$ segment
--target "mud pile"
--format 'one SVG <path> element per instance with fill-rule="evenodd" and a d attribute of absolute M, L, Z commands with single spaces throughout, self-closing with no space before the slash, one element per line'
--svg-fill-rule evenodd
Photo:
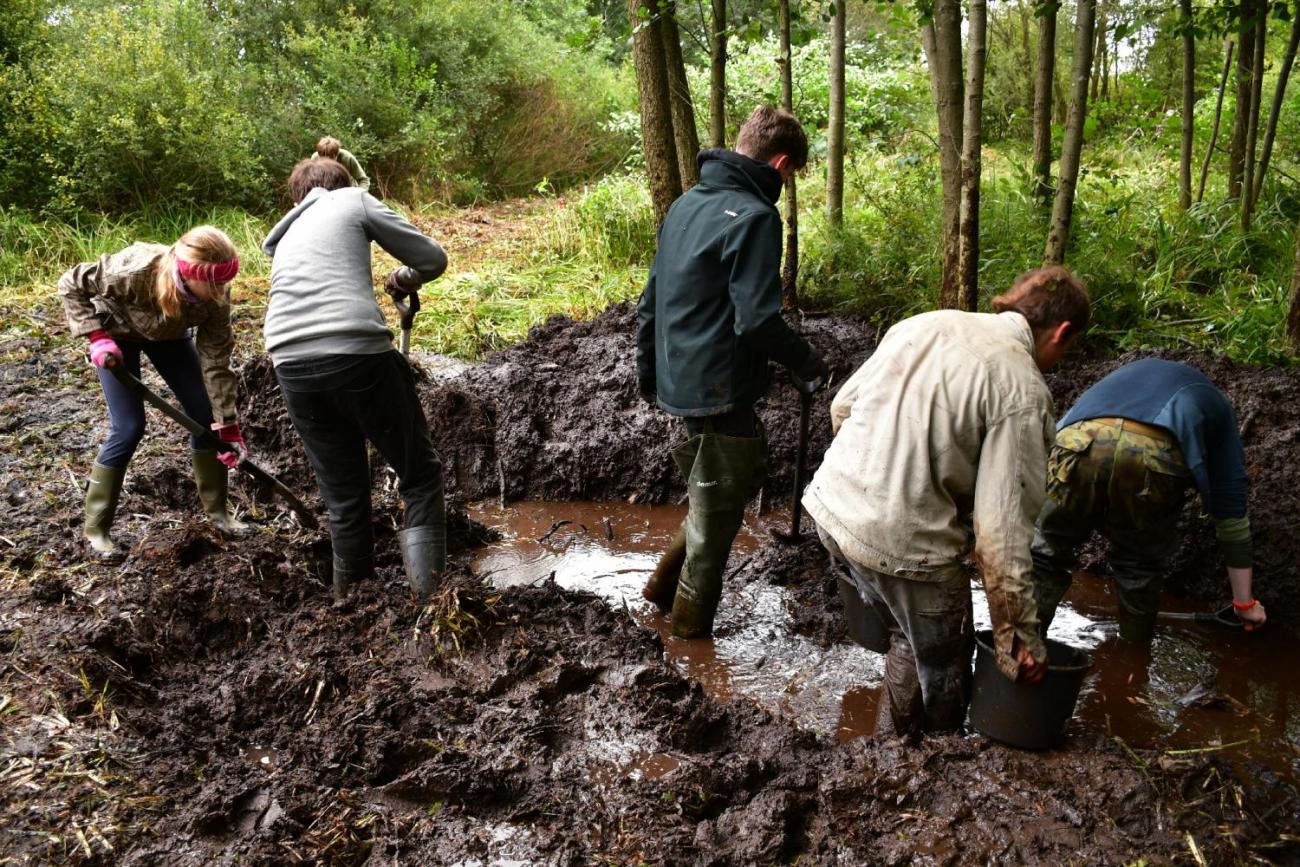
<path fill-rule="evenodd" d="M 508 499 L 680 501 L 685 490 L 666 450 L 684 436 L 679 423 L 641 401 L 635 388 L 635 309 L 624 303 L 588 323 L 556 319 L 532 331 L 528 340 L 451 380 L 420 386 L 436 443 L 449 468 L 449 488 L 467 500 L 503 496 Z M 1300 611 L 1300 436 L 1300 371 L 1257 368 L 1196 352 L 1135 352 L 1113 360 L 1068 360 L 1047 378 L 1061 415 L 1083 391 L 1122 363 L 1153 355 L 1183 361 L 1202 369 L 1234 402 L 1243 434 L 1251 479 L 1250 502 L 1261 599 L 1283 613 Z M 816 395 L 812 413 L 808 474 L 814 472 L 831 440 L 828 408 L 838 386 L 871 354 L 878 336 L 868 323 L 850 318 L 807 316 L 801 329 L 834 368 L 830 387 Z M 773 388 L 758 408 L 769 438 L 769 477 L 759 507 L 788 506 L 797 442 L 799 400 L 783 373 L 774 366 Z M 1171 565 L 1170 591 L 1217 601 L 1226 596 L 1226 581 L 1211 522 L 1199 514 L 1199 498 L 1191 496 L 1183 521 L 1185 543 Z M 1086 549 L 1084 566 L 1103 571 L 1102 547 L 1096 541 Z"/>
<path fill-rule="evenodd" d="M 266 537 L 230 544 L 196 523 L 150 532 L 137 555 L 115 574 L 88 569 L 94 592 L 53 579 L 2 601 L 6 620 L 24 622 L 6 641 L 19 707 L 54 698 L 58 713 L 14 715 L 8 728 L 7 767 L 2 803 L 8 855 L 22 860 L 128 864 L 179 863 L 557 863 L 751 864 L 796 861 L 803 863 L 1121 862 L 1137 851 L 1157 861 L 1184 857 L 1189 833 L 1213 864 L 1245 859 L 1295 822 L 1285 789 L 1263 775 L 1243 785 L 1208 758 L 1143 769 L 1115 745 L 1093 740 L 1047 756 L 1017 753 L 978 739 L 930 738 L 919 747 L 867 739 L 837 747 L 741 701 L 719 705 L 664 661 L 660 640 L 600 600 L 547 585 L 497 593 L 459 569 L 428 608 L 406 602 L 397 568 L 384 567 L 345 613 L 331 612 L 295 550 Z"/>
<path fill-rule="evenodd" d="M 666 450 L 685 436 L 679 422 L 641 400 L 637 392 L 635 366 L 636 311 L 632 304 L 618 304 L 592 321 L 576 322 L 558 317 L 532 330 L 528 339 L 448 382 L 425 384 L 421 390 L 435 443 L 448 467 L 449 488 L 467 499 L 631 499 L 641 502 L 669 502 L 684 497 L 684 486 Z M 779 372 L 768 396 L 758 407 L 769 438 L 772 473 L 764 500 L 788 502 L 798 431 L 798 396 Z M 842 382 L 875 346 L 875 329 L 857 319 L 809 316 L 802 323 L 803 333 L 823 354 L 833 371 L 832 384 Z M 831 439 L 828 417 L 833 388 L 815 396 L 809 466 L 814 470 Z"/>

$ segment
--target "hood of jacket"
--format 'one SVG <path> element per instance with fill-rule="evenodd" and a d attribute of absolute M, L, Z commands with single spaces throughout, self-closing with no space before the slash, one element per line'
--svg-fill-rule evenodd
<path fill-rule="evenodd" d="M 697 164 L 700 168 L 701 182 L 719 186 L 739 186 L 747 189 L 774 205 L 779 199 L 783 185 L 780 173 L 770 165 L 734 151 L 725 149 L 710 149 L 701 151 L 697 155 Z"/>
<path fill-rule="evenodd" d="M 309 191 L 302 201 L 284 216 L 272 229 L 262 244 L 262 251 L 268 256 L 273 258 L 278 244 L 288 230 L 300 216 L 322 196 L 329 192 L 323 187 L 316 187 Z"/>

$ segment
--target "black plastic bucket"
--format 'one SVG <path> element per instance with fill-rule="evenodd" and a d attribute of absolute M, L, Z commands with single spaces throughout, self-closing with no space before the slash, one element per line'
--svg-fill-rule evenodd
<path fill-rule="evenodd" d="M 885 652 L 889 645 L 889 635 L 888 628 L 881 620 L 878 614 L 864 603 L 855 585 L 848 579 L 842 575 L 837 578 L 840 595 L 847 623 L 847 631 L 850 638 L 863 647 L 879 653 Z"/>
<path fill-rule="evenodd" d="M 1007 678 L 997 667 L 990 629 L 976 632 L 977 647 L 972 700 L 970 708 L 970 723 L 980 733 L 1006 744 L 1020 748 L 1040 750 L 1053 748 L 1063 740 L 1066 727 L 1073 714 L 1080 688 L 1093 663 L 1092 656 L 1081 650 L 1048 638 L 1048 670 L 1043 680 L 1036 684 L 1016 683 Z"/>

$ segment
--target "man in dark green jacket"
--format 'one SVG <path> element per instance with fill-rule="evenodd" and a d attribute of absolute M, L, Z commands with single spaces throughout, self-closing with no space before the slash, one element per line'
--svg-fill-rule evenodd
<path fill-rule="evenodd" d="M 683 418 L 689 439 L 672 449 L 672 457 L 687 481 L 689 506 L 687 519 L 644 590 L 644 596 L 672 617 L 674 635 L 689 638 L 709 636 L 721 593 L 723 573 L 732 542 L 742 522 L 746 502 L 758 491 L 765 475 L 766 443 L 753 406 L 768 388 L 768 359 L 775 360 L 809 382 L 827 375 L 821 355 L 786 324 L 780 314 L 782 226 L 776 204 L 784 182 L 807 162 L 808 140 L 797 119 L 788 112 L 764 106 L 757 109 L 741 127 L 736 150 L 709 150 L 699 153 L 700 183 L 672 204 L 659 231 L 659 248 L 640 302 L 637 363 L 640 392 L 669 414 Z"/>

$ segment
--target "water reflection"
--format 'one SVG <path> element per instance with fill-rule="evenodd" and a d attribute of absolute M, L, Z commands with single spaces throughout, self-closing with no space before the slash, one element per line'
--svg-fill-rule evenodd
<path fill-rule="evenodd" d="M 794 632 L 789 613 L 793 601 L 785 589 L 762 582 L 727 580 L 713 640 L 687 641 L 671 637 L 668 621 L 640 597 L 640 588 L 685 515 L 685 506 L 525 502 L 502 508 L 490 503 L 471 509 L 471 516 L 504 532 L 503 540 L 481 549 L 473 567 L 500 588 L 553 579 L 562 587 L 597 593 L 661 635 L 669 658 L 715 698 L 725 701 L 741 694 L 814 730 L 845 741 L 874 731 L 884 659 L 847 642 L 826 649 Z M 1052 625 L 1052 637 L 1091 652 L 1097 664 L 1082 688 L 1072 731 L 1107 732 L 1138 748 L 1195 749 L 1252 740 L 1231 750 L 1233 757 L 1256 759 L 1292 776 L 1300 776 L 1300 723 L 1289 713 L 1298 686 L 1290 668 L 1297 651 L 1297 638 L 1279 628 L 1249 634 L 1212 625 L 1160 623 L 1151 648 L 1134 648 L 1118 641 L 1114 598 L 1106 580 L 1080 574 Z M 734 547 L 730 568 L 737 571 L 769 538 L 768 529 L 786 523 L 782 515 L 762 519 L 749 515 Z M 978 581 L 973 584 L 976 629 L 988 627 L 990 616 Z M 653 755 L 652 745 L 628 745 L 621 755 Z M 1170 609 L 1193 610 L 1197 604 L 1165 599 Z"/>

